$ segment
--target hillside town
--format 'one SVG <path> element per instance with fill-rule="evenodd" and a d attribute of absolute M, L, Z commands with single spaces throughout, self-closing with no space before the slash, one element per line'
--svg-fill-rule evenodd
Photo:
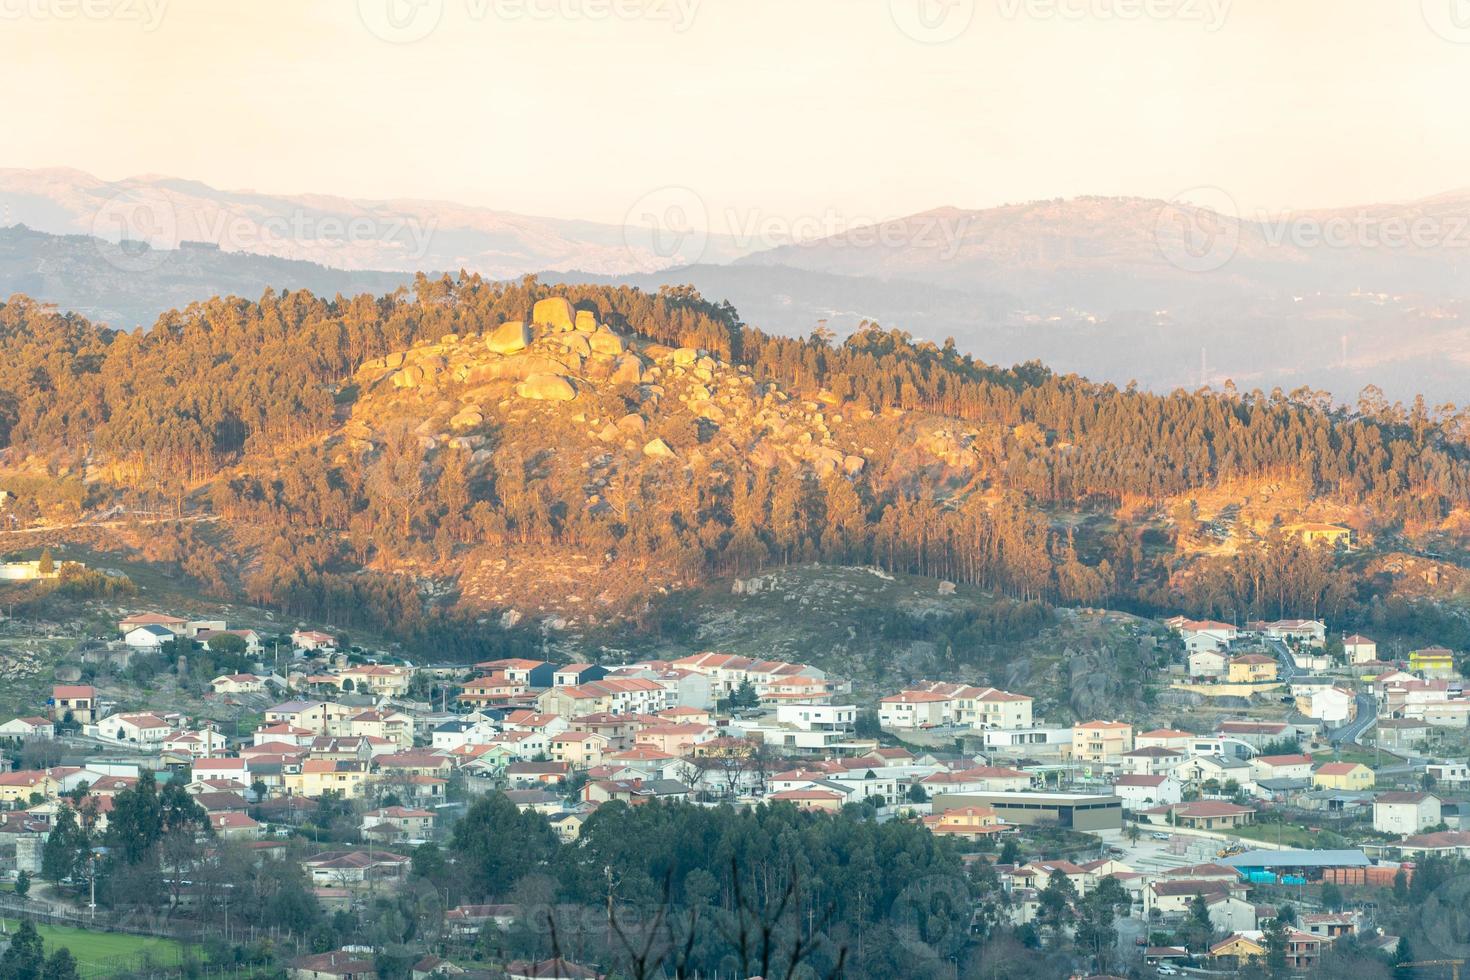
<path fill-rule="evenodd" d="M 1463 739 L 1470 708 L 1454 654 L 1438 647 L 1391 654 L 1363 635 L 1332 637 L 1321 620 L 1229 624 L 1176 618 L 1165 622 L 1174 655 L 1153 717 L 1072 719 L 1039 716 L 1032 695 L 959 680 L 917 680 L 891 693 L 864 694 L 813 665 L 709 652 L 673 659 L 597 664 L 506 658 L 466 666 L 410 664 L 345 646 L 332 633 L 302 628 L 272 640 L 253 629 L 144 610 L 118 619 L 113 653 L 215 654 L 238 668 L 211 678 L 204 696 L 212 714 L 234 712 L 235 727 L 141 696 L 121 701 L 84 679 L 54 685 L 44 705 L 0 725 L 8 750 L 0 777 L 0 871 L 23 901 L 63 914 L 87 909 L 89 855 L 57 856 L 80 838 L 103 842 L 121 804 L 146 784 L 184 793 L 201 814 L 189 882 L 226 841 L 295 866 L 324 910 L 361 910 L 404 883 L 419 852 L 445 844 L 473 802 L 491 795 L 544 823 L 561 843 L 575 845 L 587 820 L 608 804 L 779 807 L 832 816 L 857 806 L 879 821 L 913 823 L 994 877 L 997 916 L 1010 927 L 1044 932 L 1101 890 L 1117 904 L 1117 964 L 1164 974 L 1181 966 L 1238 969 L 1282 945 L 1292 970 L 1309 971 L 1342 937 L 1393 956 L 1401 943 L 1356 896 L 1376 888 L 1409 889 L 1426 859 L 1470 857 L 1470 771 Z M 481 902 L 442 907 L 436 941 L 421 942 L 413 976 L 599 976 L 606 963 L 487 963 L 485 933 L 512 929 L 530 913 L 509 894 L 481 894 Z M 371 977 L 372 950 L 345 949 L 292 956 L 284 966 L 298 978 Z M 186 881 L 167 899 L 183 909 L 207 900 Z"/>

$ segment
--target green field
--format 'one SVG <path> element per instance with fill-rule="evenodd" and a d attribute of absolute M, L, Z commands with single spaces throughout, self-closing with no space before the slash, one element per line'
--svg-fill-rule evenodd
<path fill-rule="evenodd" d="M 70 949 L 77 961 L 81 976 L 90 980 L 106 977 L 113 973 L 141 969 L 145 958 L 155 966 L 177 966 L 182 962 L 184 946 L 174 940 L 117 933 L 93 932 L 81 929 L 38 924 L 37 930 L 44 941 L 47 955 L 64 946 Z M 7 932 L 13 932 L 20 924 L 15 920 L 1 920 Z"/>
<path fill-rule="evenodd" d="M 1291 847 L 1312 848 L 1317 846 L 1317 835 L 1304 827 L 1290 824 L 1254 824 L 1243 827 L 1233 828 L 1224 832 L 1243 840 L 1254 840 Z"/>

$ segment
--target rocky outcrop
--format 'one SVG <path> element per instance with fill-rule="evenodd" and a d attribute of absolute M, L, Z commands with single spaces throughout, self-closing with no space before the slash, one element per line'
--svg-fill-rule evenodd
<path fill-rule="evenodd" d="M 533 374 L 517 385 L 516 392 L 519 397 L 530 400 L 543 401 L 570 401 L 576 398 L 577 392 L 570 380 L 563 376 L 551 374 Z"/>
<path fill-rule="evenodd" d="M 425 377 L 423 369 L 416 365 L 410 365 L 399 370 L 392 376 L 392 383 L 395 388 L 411 390 L 419 387 L 423 384 Z"/>
<path fill-rule="evenodd" d="M 465 430 L 477 428 L 484 423 L 484 415 L 477 406 L 465 406 L 450 421 L 451 428 L 458 430 Z"/>
<path fill-rule="evenodd" d="M 486 347 L 493 353 L 504 355 L 516 354 L 526 349 L 531 341 L 530 331 L 524 321 L 510 321 L 501 325 L 486 338 Z"/>
<path fill-rule="evenodd" d="M 591 335 L 588 340 L 591 351 L 598 354 L 613 356 L 621 356 L 626 349 L 626 344 L 620 336 L 610 331 L 604 329 Z"/>
<path fill-rule="evenodd" d="M 596 312 L 588 310 L 576 310 L 574 325 L 577 332 L 585 334 L 595 334 L 599 328 Z"/>
<path fill-rule="evenodd" d="M 636 385 L 641 383 L 644 379 L 644 362 L 638 355 L 629 353 L 619 359 L 610 379 L 614 384 L 625 384 Z"/>
<path fill-rule="evenodd" d="M 533 322 L 560 332 L 572 332 L 576 325 L 576 313 L 570 301 L 563 297 L 552 297 L 537 302 L 533 309 Z"/>

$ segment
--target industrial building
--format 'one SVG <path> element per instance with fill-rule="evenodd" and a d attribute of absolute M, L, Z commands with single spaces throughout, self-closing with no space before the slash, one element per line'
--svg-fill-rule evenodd
<path fill-rule="evenodd" d="M 1006 823 L 1016 825 L 1031 825 L 1044 821 L 1055 822 L 1059 827 L 1081 831 L 1121 830 L 1123 823 L 1123 800 L 1113 794 L 1041 793 L 1017 791 L 952 794 L 937 795 L 932 799 L 933 814 L 940 814 L 959 807 L 990 806 Z"/>

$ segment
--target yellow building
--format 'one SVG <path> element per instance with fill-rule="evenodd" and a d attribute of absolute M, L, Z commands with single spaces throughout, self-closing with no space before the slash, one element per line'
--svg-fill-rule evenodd
<path fill-rule="evenodd" d="M 1443 647 L 1431 647 L 1410 652 L 1409 667 L 1411 672 L 1422 673 L 1424 677 L 1431 679 L 1454 677 L 1456 673 L 1453 652 Z"/>
<path fill-rule="evenodd" d="M 1230 683 L 1250 683 L 1273 682 L 1277 679 L 1277 663 L 1275 659 L 1263 654 L 1245 654 L 1232 658 L 1228 663 L 1228 673 L 1227 678 Z"/>
<path fill-rule="evenodd" d="M 1285 526 L 1283 530 L 1298 537 L 1307 545 L 1324 544 L 1334 547 L 1352 548 L 1354 542 L 1353 537 L 1354 533 L 1350 528 L 1326 523 L 1304 523 Z"/>
<path fill-rule="evenodd" d="M 1239 933 L 1235 933 L 1210 947 L 1209 956 L 1214 959 L 1228 959 L 1236 963 L 1263 959 L 1267 951 L 1263 941 Z"/>
<path fill-rule="evenodd" d="M 59 785 L 55 779 L 45 771 L 35 770 L 22 771 L 0 774 L 0 803 L 22 806 L 30 805 L 33 796 L 38 796 L 44 799 L 53 799 L 58 795 Z"/>
<path fill-rule="evenodd" d="M 373 778 L 365 763 L 316 759 L 308 759 L 303 762 L 301 772 L 288 774 L 283 777 L 283 783 L 289 795 L 317 798 L 329 790 L 337 791 L 343 799 L 356 799 L 362 796 L 366 786 Z"/>
<path fill-rule="evenodd" d="M 1314 787 L 1322 789 L 1351 790 L 1357 791 L 1370 789 L 1375 785 L 1376 775 L 1372 769 L 1360 763 L 1330 762 L 1319 766 L 1314 772 L 1312 778 Z"/>
<path fill-rule="evenodd" d="M 1079 761 L 1106 763 L 1120 761 L 1123 754 L 1134 749 L 1133 728 L 1126 723 L 1098 721 L 1073 725 L 1072 736 L 1073 758 Z"/>
<path fill-rule="evenodd" d="M 940 814 L 922 817 L 922 823 L 938 836 L 952 836 L 974 840 L 1005 832 L 1008 828 L 992 807 L 981 805 L 953 808 Z"/>

